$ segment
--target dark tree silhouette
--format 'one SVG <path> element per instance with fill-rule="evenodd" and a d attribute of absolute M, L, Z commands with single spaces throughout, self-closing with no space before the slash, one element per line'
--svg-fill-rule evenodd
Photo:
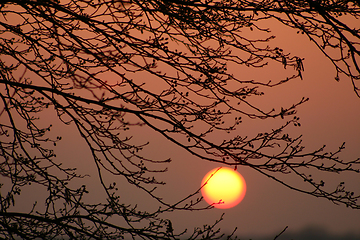
<path fill-rule="evenodd" d="M 301 56 L 294 56 L 279 47 L 271 47 L 271 29 L 275 21 L 307 36 L 332 63 L 337 73 L 336 80 L 341 77 L 352 80 L 355 94 L 360 95 L 358 84 L 360 75 L 359 62 L 360 28 L 354 22 L 360 15 L 360 1 L 333 0 L 284 1 L 186 0 L 132 0 L 126 1 L 92 0 L 6 0 L 0 2 L 0 94 L 1 98 L 0 121 L 0 172 L 2 177 L 0 221 L 0 238 L 47 239 L 66 237 L 73 239 L 120 239 L 124 238 L 165 239 L 179 238 L 181 234 L 162 214 L 171 211 L 209 209 L 198 204 L 201 200 L 196 192 L 175 203 L 167 203 L 156 193 L 155 186 L 165 184 L 155 178 L 156 173 L 165 171 L 170 160 L 149 159 L 141 151 L 147 144 L 136 145 L 128 133 L 134 127 L 150 128 L 162 135 L 165 139 L 184 149 L 200 159 L 234 167 L 241 166 L 253 169 L 292 189 L 354 208 L 360 208 L 359 195 L 349 192 L 341 182 L 336 189 L 325 188 L 324 181 L 310 176 L 307 169 L 313 169 L 319 172 L 359 172 L 359 159 L 342 160 L 337 155 L 345 146 L 330 154 L 321 147 L 315 151 L 306 152 L 301 142 L 301 137 L 292 137 L 284 131 L 291 125 L 300 126 L 296 110 L 306 99 L 269 111 L 258 106 L 256 100 L 267 89 L 302 77 L 303 63 Z M 73 184 L 76 179 L 85 178 L 76 169 L 63 166 L 61 159 L 56 158 L 55 145 L 62 137 L 51 134 L 52 125 L 39 121 L 47 111 L 54 111 L 64 124 L 75 126 L 78 134 L 87 145 L 92 157 L 89 161 L 96 165 L 99 181 L 103 187 L 106 201 L 95 203 L 86 202 L 87 186 Z M 120 176 L 144 191 L 157 201 L 160 207 L 157 211 L 141 211 L 120 201 L 117 187 L 105 179 L 107 175 Z M 242 118 L 267 120 L 277 118 L 284 122 L 282 126 L 253 136 L 241 136 L 236 129 Z M 47 193 L 46 199 L 26 212 L 11 211 L 24 187 L 31 184 L 40 187 Z M 244 78 L 231 70 L 238 67 L 261 68 L 269 64 L 282 67 L 285 76 L 272 81 L 265 77 L 260 81 Z M 215 225 L 195 229 L 190 238 L 214 239 L 221 236 Z M 305 186 L 295 186 L 281 178 L 284 174 L 291 174 L 302 180 Z M 215 140 L 214 134 L 229 132 L 221 141 Z"/>

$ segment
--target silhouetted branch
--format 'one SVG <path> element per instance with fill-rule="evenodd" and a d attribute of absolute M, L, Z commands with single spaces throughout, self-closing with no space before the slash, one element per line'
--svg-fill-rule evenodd
<path fill-rule="evenodd" d="M 270 110 L 262 107 L 257 100 L 269 89 L 303 77 L 304 57 L 292 55 L 279 47 L 272 47 L 272 20 L 306 35 L 333 65 L 336 72 L 336 81 L 342 75 L 351 81 L 355 92 L 359 97 L 359 26 L 351 26 L 351 20 L 359 17 L 360 7 L 357 2 L 339 1 L 223 1 L 201 0 L 197 1 L 179 0 L 174 1 L 156 0 L 145 1 L 81 0 L 15 0 L 0 2 L 0 96 L 1 100 L 0 119 L 0 173 L 5 180 L 6 190 L 1 192 L 0 237 L 7 239 L 21 238 L 25 239 L 67 237 L 73 239 L 118 239 L 125 238 L 158 239 L 179 239 L 187 230 L 179 232 L 163 214 L 180 210 L 193 211 L 210 209 L 199 205 L 203 199 L 197 196 L 199 189 L 174 202 L 167 202 L 155 189 L 166 183 L 155 178 L 155 174 L 165 172 L 171 160 L 151 158 L 142 151 L 152 139 L 146 136 L 138 142 L 132 129 L 139 127 L 151 129 L 170 142 L 200 159 L 234 167 L 248 167 L 294 190 L 359 209 L 359 195 L 345 189 L 344 183 L 340 183 L 335 189 L 325 188 L 325 182 L 307 172 L 359 173 L 360 159 L 344 160 L 339 157 L 345 145 L 333 152 L 326 152 L 324 146 L 309 152 L 302 143 L 302 136 L 290 136 L 287 131 L 291 126 L 300 127 L 300 119 L 296 116 L 298 107 L 309 100 L 305 97 L 294 103 L 285 103 Z M 71 131 L 85 143 L 97 173 L 97 179 L 103 190 L 103 201 L 88 203 L 86 197 L 89 191 L 86 185 L 77 186 L 76 181 L 90 176 L 78 174 L 77 168 L 65 167 L 56 154 L 56 145 L 63 138 L 52 133 L 52 124 L 41 122 L 50 112 L 55 113 L 61 124 L 74 126 Z M 146 193 L 159 204 L 159 208 L 150 212 L 138 210 L 137 206 L 127 205 L 121 202 L 117 183 L 109 180 L 108 176 L 117 176 Z M 47 194 L 38 206 L 35 202 L 29 212 L 16 212 L 12 211 L 23 188 L 32 184 L 40 188 Z M 258 120 L 278 119 L 277 126 L 252 136 L 240 135 L 236 128 L 244 125 L 243 119 Z M 244 77 L 237 68 L 260 69 L 268 67 L 285 71 L 284 75 L 257 79 Z M 218 239 L 224 236 L 217 228 L 219 221 L 194 230 L 189 239 Z M 283 179 L 289 173 L 304 184 L 296 185 Z"/>

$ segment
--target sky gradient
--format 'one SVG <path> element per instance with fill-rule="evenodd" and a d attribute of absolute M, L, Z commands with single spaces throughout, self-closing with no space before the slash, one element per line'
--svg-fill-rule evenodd
<path fill-rule="evenodd" d="M 278 37 L 271 42 L 272 47 L 277 45 L 294 55 L 304 58 L 303 80 L 298 78 L 277 87 L 259 87 L 266 95 L 254 97 L 252 102 L 263 109 L 286 107 L 298 102 L 303 96 L 310 100 L 298 107 L 296 116 L 300 118 L 301 127 L 289 127 L 286 131 L 293 136 L 303 135 L 303 144 L 306 150 L 314 150 L 326 145 L 326 150 L 333 152 L 346 141 L 346 148 L 339 156 L 347 160 L 360 158 L 360 100 L 353 91 L 350 80 L 340 75 L 340 81 L 335 81 L 336 72 L 333 66 L 305 36 L 273 23 L 273 33 Z M 247 167 L 239 166 L 237 170 L 245 179 L 247 186 L 247 192 L 242 202 L 232 209 L 213 209 L 205 211 L 180 211 L 164 215 L 171 220 L 177 234 L 187 228 L 190 233 L 195 226 L 214 223 L 225 212 L 224 219 L 218 226 L 226 233 L 230 233 L 234 228 L 238 228 L 236 235 L 248 237 L 253 236 L 274 236 L 288 226 L 287 232 L 300 232 L 305 229 L 320 227 L 329 235 L 360 234 L 360 211 L 333 204 L 327 200 L 306 195 L 292 190 Z M 150 142 L 143 152 L 148 156 L 162 159 L 171 158 L 173 162 L 158 168 L 168 168 L 168 172 L 156 174 L 157 178 L 167 183 L 156 190 L 157 194 L 163 197 L 168 202 L 176 202 L 199 189 L 203 178 L 208 171 L 221 165 L 197 158 L 163 138 L 160 134 L 146 127 L 133 127 L 129 134 L 133 135 L 136 143 Z M 58 160 L 68 167 L 77 167 L 79 172 L 89 176 L 81 180 L 76 180 L 71 184 L 78 185 L 86 184 L 90 193 L 85 199 L 94 203 L 105 198 L 97 177 L 97 170 L 87 147 L 72 125 L 66 126 L 60 122 L 54 112 L 49 109 L 42 116 L 42 123 L 54 125 L 52 134 L 63 136 L 55 148 Z M 120 190 L 120 200 L 127 204 L 138 205 L 139 210 L 155 211 L 158 207 L 158 202 L 117 176 L 105 176 L 106 181 L 116 182 Z M 287 119 L 264 120 L 245 118 L 233 134 L 253 136 L 260 132 L 281 126 Z M 252 79 L 266 82 L 270 79 L 276 79 L 284 73 L 271 64 L 261 69 L 238 68 L 229 64 L 229 68 L 232 73 L 245 79 Z M 327 186 L 334 188 L 342 181 L 356 193 L 360 193 L 360 176 L 353 174 L 342 175 L 331 173 L 319 175 L 313 171 L 314 178 L 325 180 Z M 14 210 L 25 211 L 44 193 L 35 186 L 26 186 Z M 291 176 L 284 176 L 288 183 L 296 185 L 297 181 Z M 153 88 L 160 87 L 147 78 L 145 82 Z M 111 75 L 103 75 L 111 81 Z M 222 134 L 215 137 L 222 140 Z M 201 206 L 207 206 L 204 200 Z M 200 193 L 195 197 L 201 197 Z"/>

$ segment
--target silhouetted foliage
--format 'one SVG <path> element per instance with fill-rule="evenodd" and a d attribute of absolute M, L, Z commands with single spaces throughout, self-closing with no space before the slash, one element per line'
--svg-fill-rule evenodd
<path fill-rule="evenodd" d="M 360 238 L 360 234 L 349 233 L 335 234 L 330 232 L 325 229 L 318 227 L 310 226 L 298 231 L 294 232 L 292 231 L 288 231 L 280 236 L 280 237 L 275 240 L 345 240 L 343 239 L 350 240 L 356 240 Z M 271 236 L 260 236 L 258 237 L 253 237 L 249 238 L 243 237 L 239 239 L 263 240 L 273 239 L 273 237 Z"/>
<path fill-rule="evenodd" d="M 292 137 L 284 131 L 290 125 L 301 126 L 295 109 L 307 99 L 268 111 L 260 108 L 254 100 L 263 94 L 263 90 L 303 77 L 303 58 L 287 53 L 279 47 L 271 47 L 271 28 L 274 21 L 305 34 L 334 65 L 337 80 L 342 76 L 352 81 L 355 93 L 359 96 L 359 26 L 351 26 L 352 21 L 360 16 L 359 1 L 289 1 L 179 0 L 175 1 L 155 0 L 112 1 L 108 0 L 8 0 L 0 2 L 0 94 L 2 105 L 0 116 L 0 171 L 3 181 L 1 192 L 0 238 L 47 239 L 65 237 L 73 239 L 120 239 L 124 238 L 165 239 L 179 238 L 182 234 L 162 213 L 182 210 L 209 209 L 200 207 L 197 192 L 176 203 L 165 202 L 154 189 L 163 182 L 156 180 L 155 173 L 166 171 L 166 165 L 170 160 L 148 159 L 141 151 L 147 144 L 136 145 L 126 133 L 131 128 L 140 126 L 153 129 L 169 141 L 201 159 L 235 167 L 240 166 L 249 167 L 292 189 L 354 208 L 359 208 L 359 195 L 348 191 L 341 182 L 336 189 L 325 189 L 324 181 L 307 174 L 309 168 L 324 172 L 359 172 L 360 159 L 344 160 L 337 158 L 344 145 L 331 154 L 322 147 L 315 151 L 306 152 L 299 137 Z M 85 177 L 77 173 L 76 169 L 63 167 L 62 160 L 56 157 L 54 145 L 62 138 L 51 135 L 52 126 L 40 122 L 48 111 L 54 111 L 64 124 L 75 126 L 78 134 L 87 145 L 92 157 L 91 161 L 98 169 L 98 180 L 103 186 L 106 202 L 90 203 L 83 200 L 88 191 L 86 185 L 71 184 L 74 180 Z M 152 212 L 139 211 L 136 207 L 123 204 L 119 198 L 119 189 L 103 175 L 119 175 L 158 201 L 160 208 Z M 47 193 L 44 209 L 38 209 L 36 204 L 27 212 L 11 212 L 23 187 L 31 184 L 42 187 Z M 283 67 L 286 77 L 271 81 L 265 76 L 262 82 L 244 78 L 230 70 L 238 67 L 261 68 L 269 64 Z M 244 118 L 257 119 L 283 119 L 283 126 L 252 136 L 240 136 L 236 128 Z M 189 239 L 201 238 L 214 239 L 221 236 L 216 224 L 196 229 Z M 295 186 L 283 180 L 278 173 L 292 174 L 304 182 L 305 186 Z M 219 142 L 214 135 L 229 132 Z"/>

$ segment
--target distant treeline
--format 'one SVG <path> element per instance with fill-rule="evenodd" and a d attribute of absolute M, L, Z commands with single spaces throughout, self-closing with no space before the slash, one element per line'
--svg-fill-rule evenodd
<path fill-rule="evenodd" d="M 288 229 L 275 240 L 360 240 L 360 233 L 355 234 L 350 232 L 348 233 L 337 234 L 331 233 L 325 229 L 320 227 L 308 227 L 298 232 L 294 232 Z M 238 236 L 238 238 L 236 239 L 243 240 L 272 240 L 276 237 L 276 233 L 274 236 L 257 236 L 259 237 L 254 236 L 250 237 Z"/>

